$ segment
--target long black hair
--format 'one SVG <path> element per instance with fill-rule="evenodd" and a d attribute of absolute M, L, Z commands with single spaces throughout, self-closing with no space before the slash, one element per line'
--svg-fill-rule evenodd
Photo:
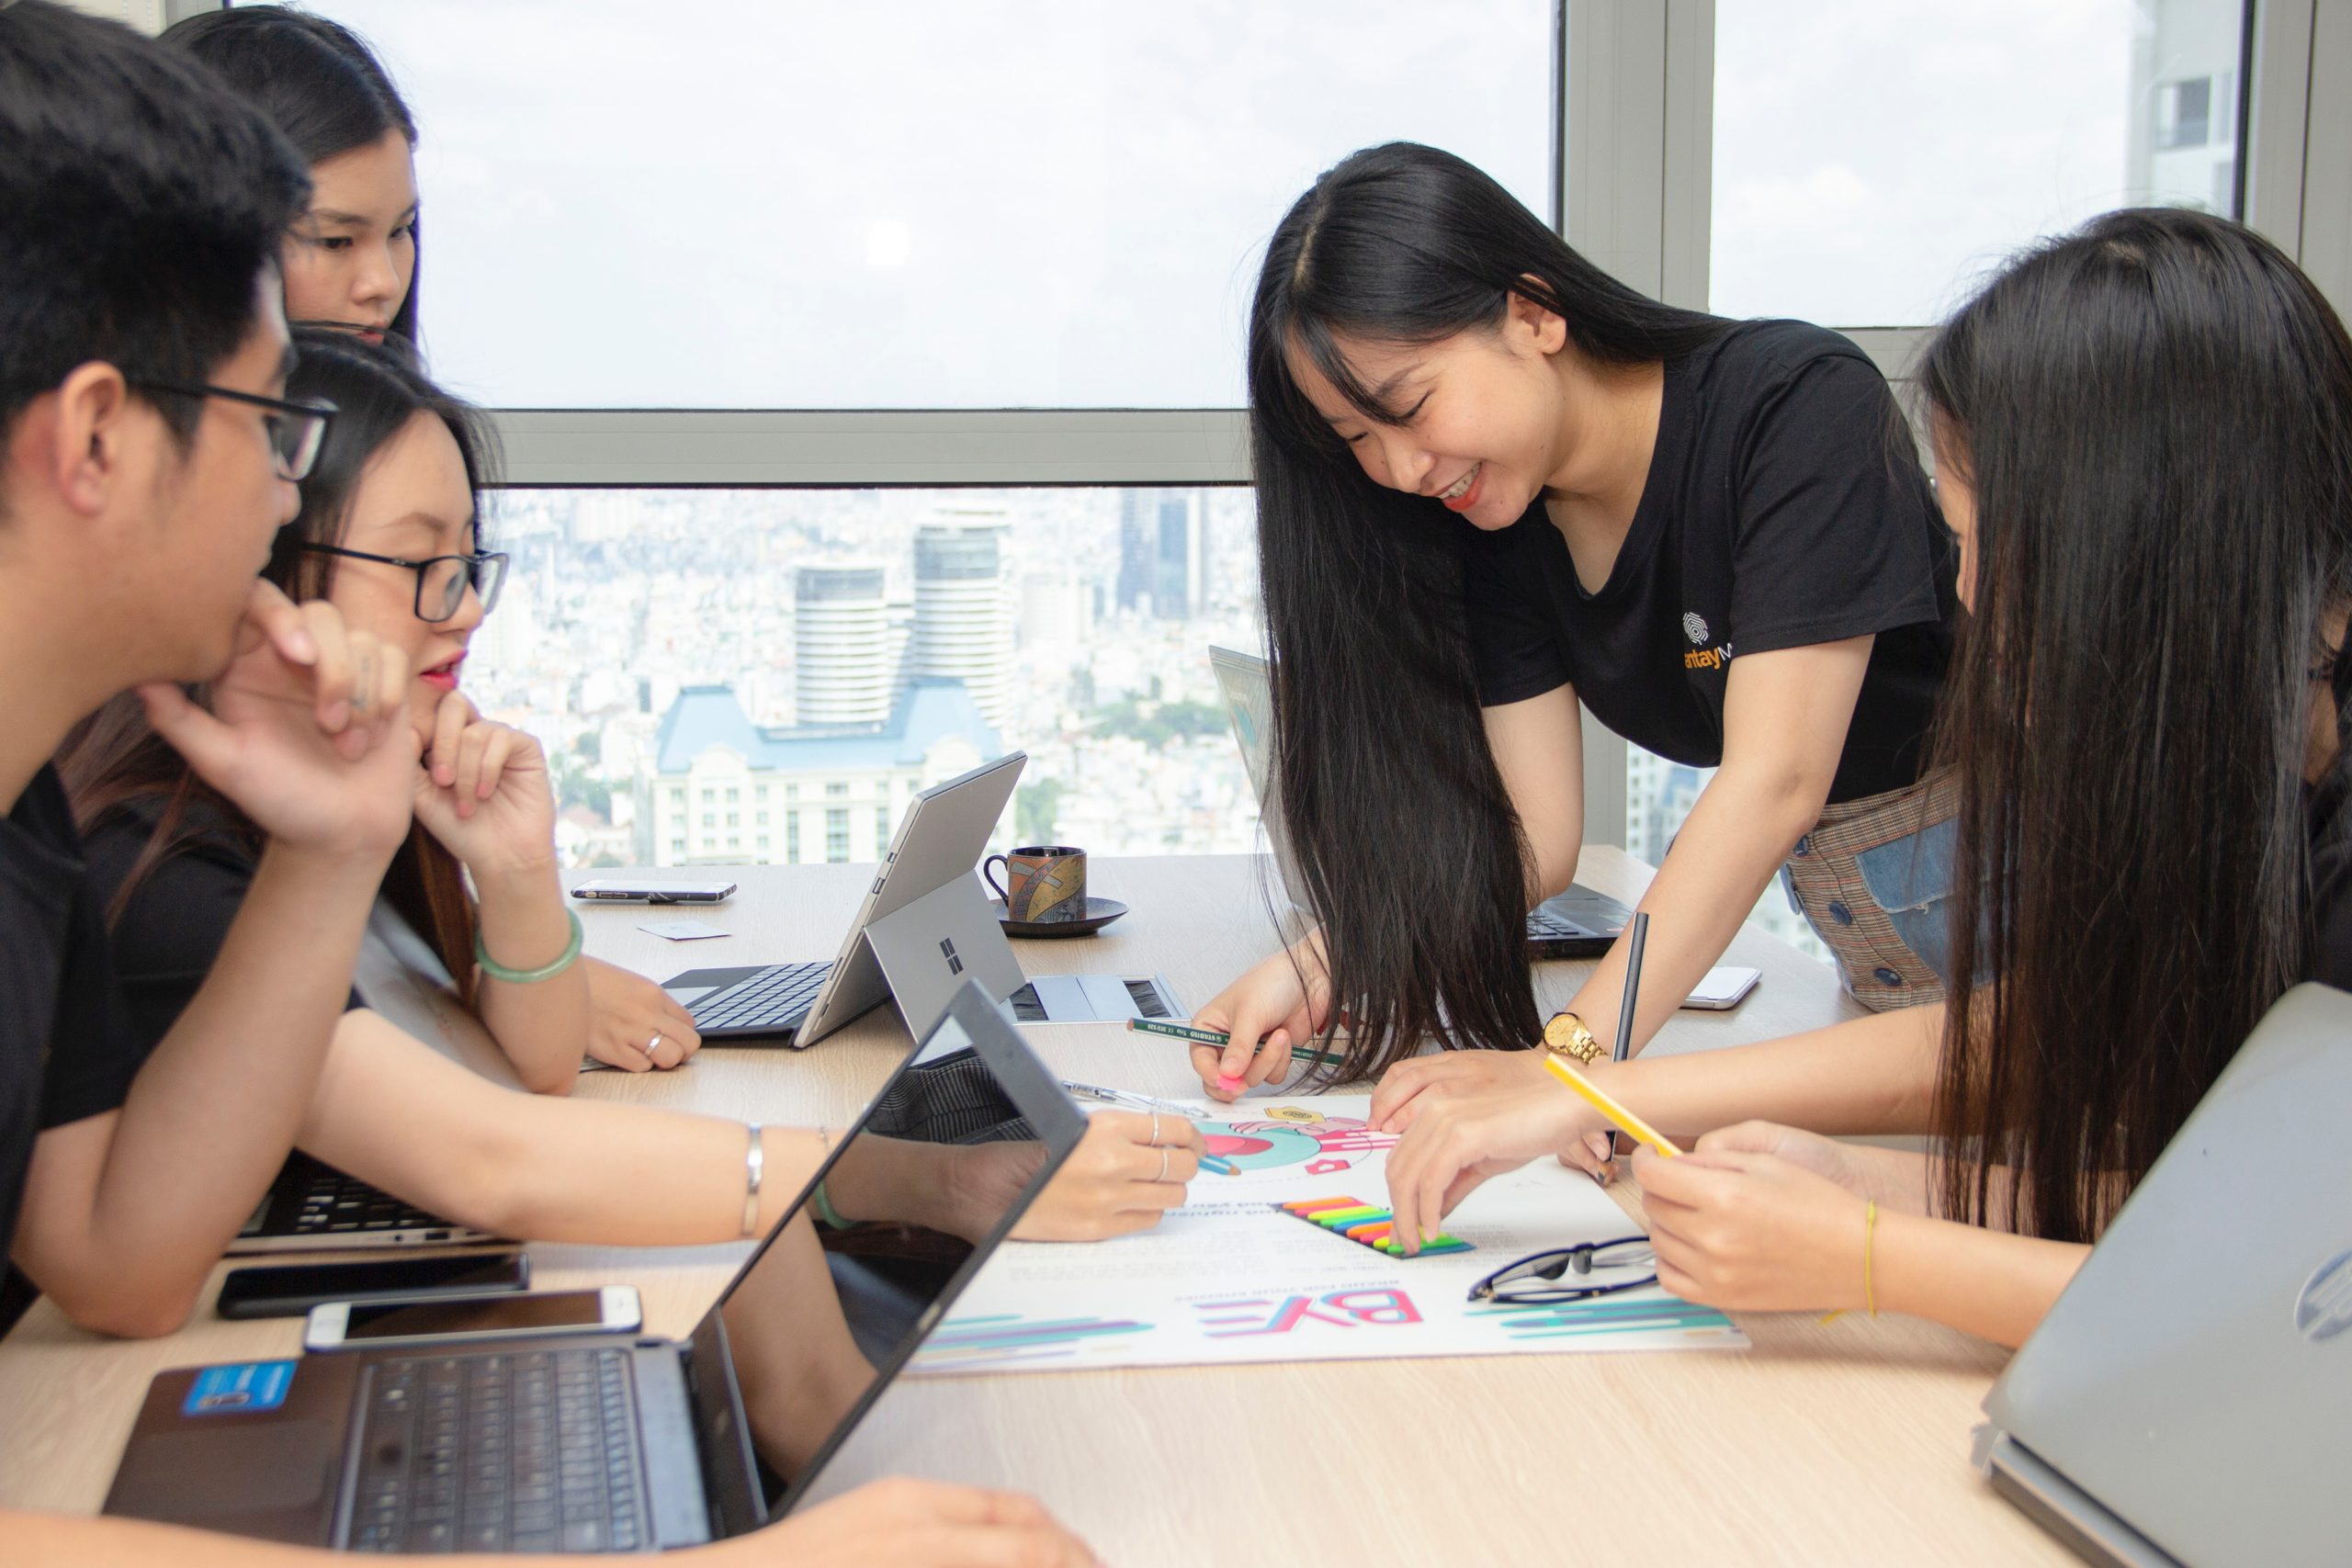
<path fill-rule="evenodd" d="M 378 141 L 397 130 L 413 150 L 419 137 L 413 115 L 374 52 L 357 33 L 325 18 L 283 6 L 241 6 L 188 17 L 165 29 L 160 40 L 203 62 L 236 91 L 261 109 L 311 165 Z M 417 253 L 405 296 L 388 330 L 415 343 L 424 249 L 420 219 L 412 226 Z"/>
<path fill-rule="evenodd" d="M 1501 325 L 1514 294 L 1562 316 L 1575 349 L 1603 366 L 1633 366 L 1672 358 L 1720 337 L 1727 322 L 1653 301 L 1600 271 L 1488 176 L 1457 156 L 1402 141 L 1357 152 L 1321 175 L 1275 229 L 1256 288 L 1248 344 L 1252 450 L 1272 684 L 1276 776 L 1284 820 L 1329 959 L 1334 1025 L 1344 1013 L 1354 1032 L 1345 1077 L 1372 1077 L 1432 1035 L 1448 1047 L 1523 1048 L 1538 1032 L 1523 936 L 1532 883 L 1522 832 L 1484 734 L 1473 674 L 1457 544 L 1466 525 L 1434 502 L 1373 482 L 1296 384 L 1290 362 L 1303 356 L 1370 421 L 1396 421 L 1344 358 L 1340 339 L 1415 345 Z"/>
<path fill-rule="evenodd" d="M 300 483 L 300 511 L 277 533 L 264 576 L 298 602 L 325 598 L 332 591 L 337 558 L 304 548 L 305 544 L 338 545 L 345 535 L 354 499 L 372 459 L 421 412 L 439 419 L 456 440 L 470 491 L 478 497 L 496 480 L 494 435 L 481 412 L 443 391 L 418 368 L 413 350 L 395 338 L 375 346 L 329 330 L 301 329 L 294 334 L 300 359 L 286 388 L 288 398 L 326 398 L 337 406 L 311 472 Z M 118 919 L 153 869 L 202 836 L 187 823 L 187 807 L 199 798 L 235 823 L 243 814 L 201 782 L 176 751 L 153 731 L 134 694 L 110 702 L 71 732 L 55 761 L 85 831 L 115 809 L 142 799 L 163 802 L 155 829 L 115 898 L 109 916 Z M 405 919 L 431 942 L 470 1006 L 474 996 L 474 908 L 457 861 L 419 825 L 387 870 L 383 891 Z M 255 828 L 247 834 L 256 852 L 262 836 Z"/>
<path fill-rule="evenodd" d="M 1944 1166 L 1944 1211 L 2064 1240 L 2090 1240 L 2176 1132 L 2267 1006 L 2309 970 L 2307 831 L 2301 797 L 2314 693 L 2343 660 L 2324 641 L 2324 616 L 2352 596 L 2352 343 L 2331 308 L 2287 257 L 2261 237 L 2226 220 L 2171 209 L 2113 212 L 2017 260 L 1944 328 L 1918 369 L 1943 465 L 1975 491 L 1977 588 L 1939 721 L 1939 751 L 1961 783 L 1951 983 L 1936 1122 L 1962 1156 Z M 1997 1165 L 2019 1178 L 2003 1206 L 1991 1183 Z"/>

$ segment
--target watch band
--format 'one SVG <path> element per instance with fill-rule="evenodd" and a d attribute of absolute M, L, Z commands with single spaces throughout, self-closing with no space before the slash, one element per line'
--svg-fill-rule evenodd
<path fill-rule="evenodd" d="M 1603 1045 L 1576 1012 L 1564 1010 L 1555 1014 L 1544 1026 L 1543 1045 L 1546 1051 L 1588 1066 L 1606 1053 Z"/>

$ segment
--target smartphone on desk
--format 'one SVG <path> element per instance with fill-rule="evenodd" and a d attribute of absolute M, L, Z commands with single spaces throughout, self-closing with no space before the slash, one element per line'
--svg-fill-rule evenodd
<path fill-rule="evenodd" d="M 311 1352 L 437 1345 L 548 1335 L 596 1332 L 634 1333 L 642 1324 L 637 1290 L 627 1286 L 607 1286 L 601 1289 L 534 1294 L 492 1294 L 324 1303 L 310 1311 L 303 1346 Z"/>
<path fill-rule="evenodd" d="M 413 1256 L 363 1262 L 254 1267 L 233 1269 L 224 1280 L 214 1307 L 220 1317 L 237 1320 L 304 1315 L 322 1303 L 522 1292 L 529 1286 L 528 1260 L 521 1251 L 510 1250 Z"/>
<path fill-rule="evenodd" d="M 1727 1010 L 1736 1006 L 1758 985 L 1761 970 L 1747 966 L 1720 966 L 1708 971 L 1681 1004 L 1683 1008 L 1704 1010 Z"/>
<path fill-rule="evenodd" d="M 644 878 L 617 879 L 605 878 L 586 880 L 571 889 L 571 897 L 581 900 L 640 902 L 651 905 L 680 904 L 714 904 L 725 900 L 738 889 L 734 882 Z"/>

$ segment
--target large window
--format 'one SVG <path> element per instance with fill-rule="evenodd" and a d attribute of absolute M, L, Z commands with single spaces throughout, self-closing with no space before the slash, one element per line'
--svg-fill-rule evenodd
<path fill-rule="evenodd" d="M 1091 6 L 1016 0 L 819 4 L 807 0 L 313 0 L 379 45 L 419 114 L 428 334 L 436 367 L 470 394 L 503 408 L 1228 408 L 1240 402 L 1239 344 L 1256 251 L 1282 212 L 1320 170 L 1356 147 L 1401 137 L 1448 147 L 1485 167 L 1541 213 L 1553 209 L 1554 7 L 1548 0 L 1353 0 L 1344 7 L 1211 0 Z"/>
<path fill-rule="evenodd" d="M 539 734 L 556 762 L 566 852 L 576 864 L 877 860 L 910 794 L 1017 747 L 1031 756 L 1001 840 L 1077 842 L 1100 852 L 1248 852 L 1259 846 L 1258 812 L 1208 667 L 1210 646 L 1259 646 L 1254 513 L 1247 490 L 1231 488 L 945 491 L 509 491 L 498 499 L 492 535 L 515 565 L 501 604 L 476 637 L 467 688 L 486 710 Z"/>
<path fill-rule="evenodd" d="M 1838 326 L 1915 326 L 1939 320 L 2015 247 L 2117 207 L 2160 202 L 2236 215 L 2243 8 L 2237 0 L 1991 0 L 1961 7 L 1909 0 L 1717 0 L 1709 304 L 1723 314 L 1792 316 Z"/>

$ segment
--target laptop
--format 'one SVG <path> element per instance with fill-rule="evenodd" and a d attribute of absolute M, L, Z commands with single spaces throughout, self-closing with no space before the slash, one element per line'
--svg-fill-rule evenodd
<path fill-rule="evenodd" d="M 442 1219 L 298 1151 L 291 1156 L 253 1214 L 225 1250 L 231 1255 L 403 1246 L 474 1244 L 499 1239 L 484 1232 Z"/>
<path fill-rule="evenodd" d="M 977 1243 L 883 1223 L 840 1231 L 816 1222 L 809 1184 L 686 1339 L 569 1334 L 424 1351 L 390 1348 L 234 1367 L 175 1369 L 153 1381 L 104 1511 L 279 1541 L 363 1551 L 646 1551 L 739 1536 L 792 1510 L 894 1376 L 1080 1140 L 1086 1122 L 990 999 L 967 984 L 820 1171 L 838 1205 L 858 1172 L 917 1157 L 912 1145 L 1001 1146 L 1027 1178 L 1003 1196 Z"/>
<path fill-rule="evenodd" d="M 1026 764 L 1025 753 L 1016 751 L 914 795 L 834 961 L 690 969 L 662 984 L 689 1012 L 705 1042 L 741 1043 L 769 1037 L 799 1049 L 811 1044 L 888 999 L 895 999 L 911 1032 L 920 1032 L 938 1017 L 963 974 L 963 962 L 887 974 L 871 936 L 878 923 L 917 906 L 936 913 L 950 904 L 987 906 L 975 869 Z M 1180 1017 L 1167 983 L 1159 976 L 1065 976 L 1025 981 L 999 923 L 990 915 L 983 926 L 929 929 L 917 915 L 895 927 L 927 945 L 946 942 L 974 956 L 991 949 L 989 995 L 997 1001 L 1011 999 L 1022 1021 L 1116 1021 L 1131 1017 Z"/>
<path fill-rule="evenodd" d="M 2069 1285 L 1987 1395 L 1974 1455 L 1997 1491 L 2089 1562 L 2149 1567 L 2261 1562 L 2267 1568 L 2352 1562 L 2352 1512 L 2345 1485 L 2352 1443 L 2352 1145 L 2345 1133 L 2352 1100 L 2352 995 L 2309 983 L 2288 991 L 2266 1016 L 2122 1208 Z"/>
<path fill-rule="evenodd" d="M 1281 879 L 1291 903 L 1304 912 L 1311 908 L 1278 805 L 1272 753 L 1272 718 L 1268 665 L 1263 659 L 1232 649 L 1212 647 L 1209 659 L 1254 790 Z M 1606 953 L 1627 925 L 1633 913 L 1626 906 L 1581 885 L 1572 885 L 1568 890 L 1541 903 L 1526 916 L 1530 956 L 1537 960 L 1597 957 Z"/>

